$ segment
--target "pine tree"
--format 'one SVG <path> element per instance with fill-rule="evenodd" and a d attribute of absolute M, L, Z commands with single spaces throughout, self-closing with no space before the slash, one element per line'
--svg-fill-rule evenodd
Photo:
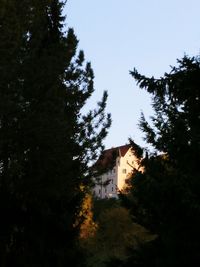
<path fill-rule="evenodd" d="M 140 128 L 145 134 L 145 140 L 155 148 L 155 153 L 142 161 L 145 169 L 145 173 L 138 173 L 132 181 L 132 192 L 134 207 L 133 211 L 141 223 L 147 226 L 159 235 L 160 241 L 163 247 L 162 255 L 161 266 L 178 266 L 186 264 L 186 266 L 192 265 L 199 261 L 199 254 L 198 250 L 200 237 L 200 232 L 199 228 L 200 220 L 200 205 L 199 198 L 200 190 L 199 173 L 200 144 L 200 62 L 199 57 L 191 58 L 186 56 L 178 62 L 178 67 L 173 67 L 170 73 L 166 73 L 161 79 L 147 78 L 134 70 L 131 74 L 136 80 L 141 88 L 147 90 L 152 96 L 152 101 L 155 114 L 152 118 L 151 125 L 147 122 L 143 114 L 140 121 Z"/>
<path fill-rule="evenodd" d="M 21 68 L 20 59 L 21 47 L 23 40 L 24 24 L 17 14 L 17 5 L 23 16 L 25 10 L 22 3 L 17 3 L 17 1 L 5 1 L 1 0 L 0 3 L 1 8 L 0 11 L 0 210 L 1 214 L 0 231 L 0 266 L 6 266 L 6 256 L 10 247 L 12 240 L 14 228 L 14 219 L 16 212 L 16 199 L 13 192 L 14 183 L 19 172 L 20 168 L 19 161 L 20 155 L 19 157 L 20 144 L 18 136 L 20 126 L 19 121 L 19 116 L 21 108 L 20 106 L 22 103 L 20 83 L 20 66 Z"/>
<path fill-rule="evenodd" d="M 89 163 L 94 160 L 103 146 L 102 141 L 105 137 L 111 121 L 110 116 L 105 114 L 107 95 L 106 91 L 97 108 L 82 116 L 82 109 L 94 91 L 93 84 L 94 75 L 90 63 L 85 63 L 83 51 L 77 52 L 78 41 L 72 29 L 68 29 L 66 37 L 64 31 L 64 18 L 62 14 L 63 3 L 57 0 L 35 1 L 1 1 L 0 36 L 1 75 L 0 94 L 0 162 L 1 166 L 0 175 L 1 215 L 2 219 L 1 224 L 1 266 L 64 266 L 68 261 L 73 262 L 73 266 L 80 264 L 76 244 L 79 227 L 75 222 L 85 195 L 83 188 L 90 186 L 90 174 Z"/>

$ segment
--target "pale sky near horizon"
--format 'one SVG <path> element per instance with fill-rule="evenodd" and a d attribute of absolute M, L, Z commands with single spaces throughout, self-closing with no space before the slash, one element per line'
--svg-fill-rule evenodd
<path fill-rule="evenodd" d="M 91 61 L 95 76 L 95 92 L 88 104 L 88 108 L 96 107 L 95 103 L 100 100 L 104 90 L 107 90 L 109 96 L 107 106 L 107 112 L 111 113 L 113 122 L 108 135 L 104 142 L 106 148 L 123 145 L 128 142 L 129 136 L 137 143 L 143 146 L 147 146 L 142 139 L 143 134 L 138 128 L 138 121 L 142 110 L 147 118 L 152 114 L 150 96 L 139 88 L 128 72 L 135 67 L 142 75 L 160 77 L 166 72 L 170 72 L 170 66 L 176 65 L 176 60 L 181 58 L 186 54 L 190 56 L 197 56 L 200 52 L 200 0 L 120 0 L 68 0 L 64 12 L 67 16 L 67 27 L 73 27 L 79 41 L 79 49 L 84 50 L 86 61 Z"/>

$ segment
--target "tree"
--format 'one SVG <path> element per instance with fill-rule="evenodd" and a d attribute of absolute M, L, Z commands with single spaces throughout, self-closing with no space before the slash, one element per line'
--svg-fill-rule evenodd
<path fill-rule="evenodd" d="M 139 74 L 136 69 L 130 73 L 137 81 L 141 89 L 147 90 L 152 96 L 152 105 L 156 114 L 151 118 L 152 124 L 150 125 L 142 114 L 139 125 L 141 129 L 145 134 L 145 140 L 155 148 L 155 154 L 148 157 L 144 158 L 143 163 L 145 169 L 144 173 L 138 173 L 132 181 L 132 192 L 135 214 L 140 222 L 158 234 L 163 245 L 162 266 L 179 266 L 182 264 L 191 265 L 199 261 L 199 255 L 198 251 L 200 236 L 200 203 L 199 199 L 200 189 L 200 173 L 199 169 L 200 147 L 200 61 L 199 57 L 190 58 L 186 56 L 178 62 L 178 67 L 173 67 L 170 73 L 165 73 L 161 79 L 149 78 Z"/>
<path fill-rule="evenodd" d="M 79 224 L 75 223 L 81 208 L 86 189 L 91 183 L 90 178 L 89 163 L 95 159 L 103 146 L 102 141 L 105 137 L 111 122 L 110 114 L 106 115 L 105 112 L 107 93 L 105 92 L 96 109 L 82 116 L 82 109 L 94 91 L 93 84 L 94 75 L 90 63 L 85 63 L 83 50 L 77 53 L 78 42 L 73 30 L 69 28 L 66 37 L 64 31 L 64 18 L 62 14 L 63 2 L 56 0 L 49 0 L 43 1 L 37 0 L 21 1 L 1 0 L 0 27 L 0 65 L 1 69 L 0 96 L 0 189 L 1 234 L 1 266 L 65 266 L 67 261 L 72 261 L 74 266 L 80 264 L 76 243 L 78 235 Z"/>
<path fill-rule="evenodd" d="M 112 262 L 117 266 L 116 262 L 120 262 L 121 266 L 126 263 L 130 256 L 129 248 L 132 247 L 136 252 L 140 246 L 149 242 L 155 238 L 155 236 L 151 235 L 145 228 L 138 224 L 133 222 L 130 215 L 128 210 L 123 207 L 119 206 L 119 203 L 113 201 L 107 204 L 105 201 L 100 201 L 100 205 L 104 208 L 98 215 L 96 222 L 96 232 L 87 239 L 83 240 L 82 245 L 85 250 L 87 254 L 87 266 L 106 266 Z"/>
<path fill-rule="evenodd" d="M 80 242 L 84 243 L 86 241 L 87 243 L 87 240 L 95 235 L 97 227 L 97 225 L 94 221 L 93 216 L 93 199 L 91 193 L 90 194 L 86 194 L 86 195 L 83 202 L 82 201 L 82 206 L 81 210 L 79 214 L 79 218 L 80 218 L 82 222 L 80 228 Z"/>

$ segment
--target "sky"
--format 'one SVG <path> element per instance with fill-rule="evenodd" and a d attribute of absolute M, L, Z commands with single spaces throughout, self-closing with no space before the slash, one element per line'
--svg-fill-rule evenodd
<path fill-rule="evenodd" d="M 107 137 L 104 142 L 106 148 L 116 147 L 128 143 L 128 138 L 132 138 L 136 143 L 146 148 L 147 146 L 143 139 L 144 135 L 138 127 L 138 122 L 142 111 L 147 119 L 154 113 L 151 107 L 151 96 L 147 93 L 139 88 L 129 73 L 134 67 L 142 74 L 159 78 L 166 72 L 170 72 L 170 66 L 177 66 L 177 59 L 182 58 L 185 54 L 191 56 L 196 56 L 200 54 L 200 0 L 87 0 L 68 0 L 64 12 L 67 16 L 67 27 L 73 27 L 76 35 L 79 41 L 79 49 L 84 50 L 86 61 L 91 62 L 95 77 L 94 81 L 95 91 L 93 95 L 86 105 L 88 109 L 96 107 L 96 103 L 101 99 L 104 90 L 107 90 L 109 96 L 106 111 L 112 114 L 112 124 Z"/>

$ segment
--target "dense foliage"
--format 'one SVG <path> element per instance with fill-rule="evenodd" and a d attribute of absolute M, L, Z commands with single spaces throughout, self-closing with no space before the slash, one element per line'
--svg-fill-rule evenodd
<path fill-rule="evenodd" d="M 153 155 L 148 155 L 143 159 L 144 173 L 138 171 L 132 180 L 131 195 L 131 209 L 136 216 L 138 221 L 159 235 L 159 252 L 154 263 L 155 266 L 190 266 L 200 261 L 199 254 L 200 232 L 200 202 L 199 198 L 200 192 L 200 171 L 199 166 L 200 150 L 200 57 L 190 58 L 186 56 L 178 62 L 178 67 L 173 67 L 170 73 L 165 73 L 161 79 L 147 78 L 134 70 L 131 74 L 136 80 L 141 88 L 147 90 L 152 96 L 152 102 L 155 114 L 151 119 L 151 123 L 147 122 L 143 114 L 140 121 L 140 128 L 145 134 L 145 140 L 156 150 Z"/>
<path fill-rule="evenodd" d="M 81 245 L 85 251 L 85 253 L 87 256 L 87 266 L 90 267 L 96 266 L 94 267 L 118 266 L 123 263 L 127 262 L 132 254 L 132 250 L 130 252 L 130 248 L 134 249 L 133 250 L 138 252 L 140 246 L 146 244 L 155 239 L 155 236 L 149 233 L 145 228 L 138 224 L 133 222 L 131 216 L 126 208 L 122 207 L 120 201 L 113 198 L 114 199 L 95 199 L 93 204 L 93 208 L 94 218 L 93 225 L 95 222 L 95 230 L 91 223 L 86 223 L 83 229 L 87 236 L 81 236 Z"/>
<path fill-rule="evenodd" d="M 63 3 L 58 0 L 20 0 L 0 0 L 0 143 L 0 212 L 1 216 L 0 225 L 0 266 L 65 266 L 67 261 L 72 262 L 74 267 L 81 261 L 77 254 L 76 243 L 79 225 L 77 219 L 84 195 L 84 190 L 90 183 L 88 163 L 96 158 L 98 152 L 102 147 L 102 141 L 107 133 L 107 129 L 110 125 L 110 115 L 105 113 L 107 95 L 106 91 L 96 109 L 83 116 L 81 112 L 87 100 L 94 92 L 93 83 L 94 76 L 90 63 L 85 63 L 83 51 L 77 52 L 78 41 L 72 28 L 64 33 L 64 18 L 62 14 Z"/>

